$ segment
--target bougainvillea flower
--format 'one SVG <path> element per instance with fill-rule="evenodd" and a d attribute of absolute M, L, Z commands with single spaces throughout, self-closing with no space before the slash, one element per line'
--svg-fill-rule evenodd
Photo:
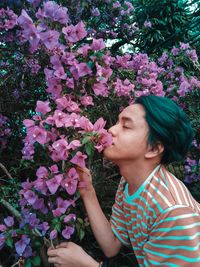
<path fill-rule="evenodd" d="M 43 145 L 48 142 L 48 135 L 46 130 L 41 128 L 37 126 L 35 126 L 32 132 L 32 136 L 34 141 L 38 141 L 37 142 Z"/>
<path fill-rule="evenodd" d="M 48 190 L 46 183 L 46 182 L 43 178 L 39 178 L 35 180 L 34 183 L 34 188 L 43 194 L 46 195 Z"/>
<path fill-rule="evenodd" d="M 56 231 L 55 229 L 51 231 L 50 234 L 50 239 L 52 240 L 56 238 L 58 233 L 57 234 L 57 229 Z"/>
<path fill-rule="evenodd" d="M 38 197 L 33 191 L 29 190 L 28 190 L 23 194 L 24 196 L 24 197 L 30 205 L 33 205 L 38 198 Z"/>
<path fill-rule="evenodd" d="M 58 197 L 56 201 L 57 205 L 57 207 L 54 211 L 53 209 L 52 212 L 54 216 L 54 217 L 58 217 L 66 212 L 67 208 L 71 205 L 72 205 L 72 202 L 67 200 L 64 200 L 60 197 Z"/>
<path fill-rule="evenodd" d="M 46 167 L 42 166 L 41 166 L 37 169 L 36 174 L 37 178 L 47 178 L 48 176 L 48 171 Z"/>
<path fill-rule="evenodd" d="M 81 104 L 85 106 L 86 107 L 90 105 L 94 105 L 93 100 L 94 99 L 90 96 L 84 95 L 86 96 L 82 96 L 81 99 Z"/>
<path fill-rule="evenodd" d="M 59 187 L 63 178 L 61 174 L 57 174 L 59 175 L 55 175 L 54 178 L 50 179 L 47 181 L 46 182 L 47 186 L 49 190 L 52 194 L 55 194 Z"/>
<path fill-rule="evenodd" d="M 50 102 L 48 101 L 39 101 L 41 100 L 37 101 L 36 106 L 36 107 L 35 111 L 38 112 L 42 113 L 42 115 L 45 115 L 52 110 L 51 109 L 49 106 Z"/>
<path fill-rule="evenodd" d="M 73 26 L 75 25 L 70 25 L 66 27 L 65 26 L 62 30 L 63 34 L 64 32 L 65 38 L 68 42 L 74 43 L 82 39 L 87 36 L 87 31 L 86 31 L 84 23 L 81 20 L 77 25 Z"/>
<path fill-rule="evenodd" d="M 92 70 L 89 68 L 87 64 L 82 62 L 83 63 L 76 64 L 78 63 L 74 64 L 71 68 L 70 66 L 70 70 L 74 78 L 77 80 L 82 77 L 92 73 Z"/>
<path fill-rule="evenodd" d="M 23 122 L 23 123 L 27 128 L 31 127 L 35 125 L 35 122 L 33 120 L 25 119 Z"/>
<path fill-rule="evenodd" d="M 6 239 L 5 235 L 2 233 L 0 233 L 0 248 L 1 250 L 4 246 Z"/>
<path fill-rule="evenodd" d="M 3 232 L 7 230 L 7 228 L 4 224 L 0 224 L 0 232 Z"/>
<path fill-rule="evenodd" d="M 74 227 L 68 226 L 66 226 L 64 230 L 62 232 L 62 236 L 66 239 L 70 239 L 72 234 L 73 234 L 75 230 Z"/>
<path fill-rule="evenodd" d="M 76 215 L 74 214 L 67 214 L 69 215 L 65 216 L 63 221 L 65 222 L 63 223 L 67 223 L 71 221 L 71 220 L 75 221 L 76 219 Z"/>
<path fill-rule="evenodd" d="M 52 159 L 65 160 L 68 158 L 68 150 L 69 152 L 68 145 L 68 141 L 67 143 L 66 139 L 62 138 L 62 139 L 55 141 L 52 145 L 53 150 L 51 155 Z M 56 153 L 56 157 L 54 157 L 54 153 Z"/>
<path fill-rule="evenodd" d="M 72 149 L 73 150 L 77 149 L 77 148 L 82 146 L 81 142 L 78 140 L 74 140 L 71 142 L 70 143 L 68 146 L 68 149 Z"/>
<path fill-rule="evenodd" d="M 52 30 L 48 30 L 50 31 L 42 32 L 40 33 L 40 37 L 44 44 L 49 50 L 53 50 L 55 48 L 59 45 L 58 38 L 59 40 L 59 35 L 60 35 L 58 31 Z"/>
<path fill-rule="evenodd" d="M 85 168 L 85 160 L 87 157 L 88 156 L 82 153 L 83 152 L 78 151 L 75 155 L 70 161 L 70 162 L 75 164 L 81 167 L 81 168 Z"/>
<path fill-rule="evenodd" d="M 4 224 L 5 222 L 6 226 L 11 227 L 14 225 L 14 218 L 10 216 L 6 217 L 4 220 Z"/>
<path fill-rule="evenodd" d="M 59 172 L 58 167 L 55 163 L 54 166 L 53 164 L 50 168 L 49 166 L 49 170 L 53 173 L 58 173 Z"/>
<path fill-rule="evenodd" d="M 20 240 L 15 243 L 15 247 L 16 251 L 19 256 L 23 256 L 22 255 L 25 250 L 27 246 L 30 242 L 30 237 L 29 239 L 27 235 L 22 235 L 22 236 L 21 240 Z"/>
<path fill-rule="evenodd" d="M 96 50 L 96 51 L 104 49 L 106 46 L 102 38 L 101 39 L 97 39 L 93 38 L 93 43 L 92 41 L 91 48 L 92 50 Z"/>
<path fill-rule="evenodd" d="M 95 83 L 92 88 L 93 88 L 94 93 L 98 96 L 100 95 L 101 96 L 107 97 L 109 92 L 109 89 L 107 85 L 103 83 L 99 82 L 100 83 Z"/>

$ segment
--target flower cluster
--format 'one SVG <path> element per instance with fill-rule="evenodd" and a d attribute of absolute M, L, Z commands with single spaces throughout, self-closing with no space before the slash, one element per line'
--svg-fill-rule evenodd
<path fill-rule="evenodd" d="M 8 137 L 11 135 L 11 131 L 7 124 L 8 120 L 8 118 L 7 117 L 2 115 L 1 113 L 0 116 L 0 146 L 1 150 L 5 148 L 6 148 L 7 142 Z"/>
<path fill-rule="evenodd" d="M 1 10 L 0 8 L 0 29 L 2 29 L 6 30 L 6 31 L 14 28 L 17 23 L 17 16 L 13 11 L 8 8 L 6 9 L 2 8 Z"/>

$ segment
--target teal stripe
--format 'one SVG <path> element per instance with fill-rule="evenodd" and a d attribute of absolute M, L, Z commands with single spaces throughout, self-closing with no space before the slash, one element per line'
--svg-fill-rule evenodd
<path fill-rule="evenodd" d="M 150 253 L 151 254 L 156 255 L 160 257 L 167 258 L 176 258 L 180 259 L 184 261 L 191 262 L 198 262 L 200 261 L 200 257 L 196 258 L 191 258 L 187 257 L 177 254 L 172 254 L 168 255 L 161 253 L 160 253 L 153 251 L 150 250 L 145 247 L 144 250 L 145 251 Z"/>
<path fill-rule="evenodd" d="M 159 240 L 190 240 L 194 239 L 199 236 L 200 236 L 200 232 L 197 233 L 191 236 L 174 236 L 160 237 L 161 236 L 155 237 L 151 237 L 151 240 L 156 240 L 154 239 Z"/>
<path fill-rule="evenodd" d="M 161 232 L 159 231 L 163 232 L 167 232 L 175 230 L 183 230 L 192 228 L 198 226 L 200 226 L 200 221 L 199 223 L 189 224 L 191 225 L 177 226 L 169 228 L 163 228 L 155 229 L 151 232 Z"/>
<path fill-rule="evenodd" d="M 180 249 L 190 251 L 194 251 L 199 250 L 200 243 L 199 241 L 195 247 L 181 246 L 173 246 L 167 245 L 155 244 L 150 241 L 147 243 L 150 244 L 152 246 L 160 248 L 160 247 L 163 248 L 175 250 Z"/>
<path fill-rule="evenodd" d="M 163 187 L 168 191 L 169 191 L 169 190 L 165 183 L 160 179 L 156 176 L 154 176 L 154 179 Z"/>
<path fill-rule="evenodd" d="M 163 266 L 167 265 L 171 267 L 181 267 L 178 265 L 173 263 L 165 262 L 163 263 L 152 260 L 149 260 L 149 262 L 155 265 L 160 265 L 158 266 L 165 265 Z"/>
<path fill-rule="evenodd" d="M 165 219 L 158 221 L 160 222 L 154 223 L 154 226 L 156 226 L 164 222 L 173 221 L 175 221 L 179 219 L 194 217 L 199 217 L 199 214 L 191 213 L 193 214 L 188 214 L 171 217 L 168 217 Z"/>
<path fill-rule="evenodd" d="M 131 246 L 129 245 L 131 244 L 123 240 L 116 230 L 114 229 L 116 228 L 111 227 L 113 228 L 111 228 L 114 233 L 117 237 L 122 243 L 123 244 L 127 246 Z"/>

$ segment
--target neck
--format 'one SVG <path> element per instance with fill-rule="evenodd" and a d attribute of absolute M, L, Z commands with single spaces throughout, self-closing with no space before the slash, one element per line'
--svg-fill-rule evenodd
<path fill-rule="evenodd" d="M 129 194 L 133 194 L 143 183 L 148 177 L 155 168 L 159 163 L 160 162 L 155 162 L 151 163 L 147 162 L 138 164 L 122 164 L 119 166 L 120 172 L 120 174 L 124 177 L 127 182 L 129 186 Z"/>

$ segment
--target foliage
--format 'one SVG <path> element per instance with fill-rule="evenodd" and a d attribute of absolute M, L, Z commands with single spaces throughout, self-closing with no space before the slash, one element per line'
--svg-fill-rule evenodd
<path fill-rule="evenodd" d="M 180 28 L 190 22 L 189 11 L 177 1 L 163 1 L 161 10 L 153 11 L 152 1 L 134 1 L 135 6 L 130 1 L 66 1 L 28 1 L 19 1 L 9 1 L 10 10 L 5 4 L 1 11 L 1 38 L 2 58 L 0 74 L 2 78 L 1 86 L 2 90 L 1 95 L 8 104 L 1 110 L 10 118 L 10 122 L 1 114 L 1 137 L 3 161 L 9 168 L 13 178 L 3 166 L 2 186 L 4 190 L 0 191 L 5 201 L 13 193 L 19 193 L 20 197 L 19 201 L 1 202 L 10 212 L 4 211 L 5 216 L 0 227 L 0 248 L 6 247 L 15 254 L 14 259 L 24 258 L 27 266 L 45 265 L 45 259 L 40 248 L 47 244 L 55 244 L 62 239 L 71 239 L 81 243 L 88 231 L 88 221 L 79 198 L 78 189 L 79 177 L 75 167 L 87 165 L 92 171 L 96 188 L 99 193 L 103 208 L 109 217 L 111 203 L 110 198 L 114 193 L 117 183 L 114 178 L 119 176 L 117 172 L 113 175 L 114 167 L 105 162 L 100 154 L 106 146 L 112 142 L 111 137 L 104 127 L 108 128 L 115 122 L 117 113 L 126 105 L 134 102 L 135 98 L 141 95 L 153 94 L 173 98 L 187 111 L 196 129 L 196 135 L 190 155 L 185 164 L 185 183 L 197 182 L 199 175 L 198 163 L 199 139 L 199 128 L 197 117 L 198 108 L 194 107 L 193 99 L 199 97 L 200 80 L 198 75 L 199 65 L 196 50 L 186 43 L 180 42 L 190 35 L 186 29 L 180 35 Z M 122 45 L 131 43 L 134 48 L 131 53 L 123 53 L 119 49 Z M 115 43 L 110 49 L 106 44 L 107 39 L 114 39 Z M 16 179 L 16 186 L 9 190 L 7 184 L 13 185 Z M 16 149 L 15 157 L 11 157 L 14 145 Z M 176 31 L 177 38 L 168 39 Z M 9 176 L 9 182 L 5 181 L 5 175 Z M 153 52 L 149 56 L 144 51 Z M 22 181 L 20 192 L 18 185 Z M 22 152 L 21 160 L 20 148 Z M 183 175 L 183 170 L 179 175 Z M 168 8 L 164 9 L 165 4 Z"/>

